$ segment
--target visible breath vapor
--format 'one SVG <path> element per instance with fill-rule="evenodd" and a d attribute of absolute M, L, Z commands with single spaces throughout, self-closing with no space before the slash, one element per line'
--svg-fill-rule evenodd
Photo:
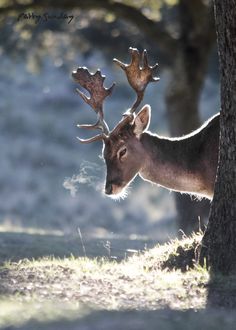
<path fill-rule="evenodd" d="M 79 174 L 75 174 L 71 177 L 70 178 L 66 178 L 63 184 L 63 188 L 70 190 L 71 196 L 75 197 L 79 187 L 79 185 L 83 184 L 92 187 L 97 191 L 101 191 L 103 187 L 103 179 L 102 181 L 104 171 L 104 167 L 103 165 L 99 165 L 96 163 L 91 162 L 87 161 L 83 161 L 81 165 L 80 164 Z"/>

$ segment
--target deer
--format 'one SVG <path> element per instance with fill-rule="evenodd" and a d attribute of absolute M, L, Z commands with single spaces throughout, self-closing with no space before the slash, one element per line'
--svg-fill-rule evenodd
<path fill-rule="evenodd" d="M 108 125 L 104 119 L 103 103 L 106 97 L 110 96 L 116 83 L 107 89 L 103 84 L 106 77 L 102 75 L 99 69 L 94 74 L 90 73 L 86 67 L 80 67 L 72 73 L 73 80 L 88 92 L 89 96 L 85 95 L 80 89 L 76 90 L 82 98 L 97 114 L 97 120 L 95 124 L 76 125 L 80 128 L 92 130 L 100 130 L 100 133 L 88 139 L 78 138 L 81 143 L 89 143 L 97 141 L 103 141 L 103 155 L 106 165 L 105 195 L 114 198 L 124 198 L 127 194 L 127 188 L 138 174 L 144 180 L 177 192 L 188 194 L 200 199 L 205 198 L 211 200 L 213 196 L 215 179 L 217 170 L 220 128 L 220 117 L 219 113 L 210 118 L 199 128 L 189 134 L 179 137 L 170 138 L 157 135 L 148 130 L 151 117 L 151 107 L 147 104 L 137 111 L 143 99 L 145 90 L 148 84 L 152 82 L 158 82 L 159 78 L 155 76 L 154 71 L 159 64 L 149 65 L 146 49 L 141 53 L 135 48 L 130 48 L 131 60 L 128 65 L 117 59 L 112 59 L 125 73 L 129 84 L 136 93 L 136 98 L 132 106 L 123 114 L 120 122 L 110 131 Z"/>

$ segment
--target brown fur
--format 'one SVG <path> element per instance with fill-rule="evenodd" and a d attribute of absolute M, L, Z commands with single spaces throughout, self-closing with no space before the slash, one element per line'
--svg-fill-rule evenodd
<path fill-rule="evenodd" d="M 196 195 L 200 197 L 212 198 L 216 173 L 218 158 L 219 132 L 219 113 L 211 118 L 197 130 L 190 134 L 179 138 L 164 138 L 145 131 L 148 126 L 150 118 L 150 110 L 149 106 L 144 106 L 132 123 L 119 123 L 115 129 L 110 133 L 109 137 L 104 144 L 104 157 L 107 166 L 106 193 L 109 195 L 115 195 L 120 193 L 132 180 L 138 174 L 145 180 L 149 181 L 173 190 Z M 126 154 L 119 159 L 119 152 L 126 149 Z"/>

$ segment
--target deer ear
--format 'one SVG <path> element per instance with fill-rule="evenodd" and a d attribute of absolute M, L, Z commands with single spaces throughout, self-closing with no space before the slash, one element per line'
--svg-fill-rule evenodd
<path fill-rule="evenodd" d="M 151 108 L 149 105 L 145 105 L 139 112 L 135 118 L 134 123 L 134 132 L 136 135 L 140 135 L 141 134 L 147 129 L 148 129 L 150 121 L 151 113 Z"/>

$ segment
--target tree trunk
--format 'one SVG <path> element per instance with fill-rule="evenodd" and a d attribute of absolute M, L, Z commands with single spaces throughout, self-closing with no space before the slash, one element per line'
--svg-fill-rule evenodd
<path fill-rule="evenodd" d="M 213 10 L 205 6 L 200 0 L 180 0 L 179 9 L 180 35 L 178 51 L 174 56 L 169 86 L 167 87 L 166 100 L 171 136 L 180 136 L 184 134 L 189 133 L 200 126 L 199 109 L 199 98 L 206 74 L 210 53 L 215 40 L 215 34 L 213 31 L 214 26 L 213 22 Z M 176 193 L 175 198 L 176 206 L 178 214 L 178 226 L 187 234 L 199 228 L 199 217 L 202 221 L 207 218 L 209 214 L 209 201 L 205 200 L 201 201 L 193 201 L 189 196 Z"/>
<path fill-rule="evenodd" d="M 206 256 L 210 267 L 213 274 L 221 273 L 225 275 L 236 274 L 236 15 L 235 11 L 236 5 L 236 0 L 215 0 L 215 16 L 220 66 L 221 88 L 221 115 L 220 138 L 219 164 L 215 187 L 215 191 L 209 219 L 209 223 L 203 239 L 203 245 L 206 249 L 202 249 L 201 259 Z"/>

